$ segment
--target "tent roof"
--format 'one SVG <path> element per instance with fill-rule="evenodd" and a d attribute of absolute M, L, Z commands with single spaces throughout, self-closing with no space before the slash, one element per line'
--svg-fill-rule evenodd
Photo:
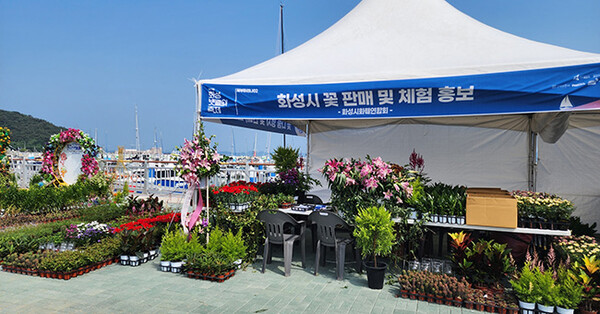
<path fill-rule="evenodd" d="M 237 73 L 216 79 L 203 81 L 202 83 L 267 85 L 310 84 L 394 80 L 469 75 L 537 69 L 594 63 L 600 63 L 600 54 L 582 52 L 529 40 L 492 28 L 464 14 L 443 0 L 364 0 L 343 18 L 324 32 L 300 46 L 279 56 Z"/>

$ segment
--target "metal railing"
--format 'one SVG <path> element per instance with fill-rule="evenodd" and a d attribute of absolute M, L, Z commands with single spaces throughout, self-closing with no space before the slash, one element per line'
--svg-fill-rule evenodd
<path fill-rule="evenodd" d="M 127 160 L 123 161 L 111 160 L 99 160 L 100 171 L 114 178 L 114 190 L 122 189 L 126 182 L 131 193 L 162 195 L 185 192 L 189 185 L 178 176 L 175 169 L 176 161 L 149 161 Z M 276 174 L 274 164 L 270 163 L 236 162 L 222 163 L 220 174 L 209 179 L 209 185 L 221 185 L 240 180 L 251 182 L 267 182 L 273 179 Z M 41 160 L 16 157 L 11 157 L 10 166 L 12 171 L 17 177 L 18 185 L 23 188 L 28 187 L 31 178 L 40 172 L 42 165 Z"/>
<path fill-rule="evenodd" d="M 129 190 L 135 193 L 163 195 L 165 194 L 182 193 L 187 190 L 188 184 L 179 177 L 177 175 L 175 168 L 176 162 L 172 161 L 110 161 L 104 160 L 99 163 L 101 171 L 115 178 L 114 189 L 122 189 L 126 182 Z M 273 164 L 261 163 L 249 163 L 226 163 L 222 164 L 220 173 L 209 180 L 209 185 L 215 185 L 217 186 L 240 180 L 252 182 L 266 182 L 274 178 L 276 174 L 275 169 Z"/>
<path fill-rule="evenodd" d="M 32 177 L 37 174 L 39 174 L 43 163 L 39 160 L 22 158 L 23 157 L 10 157 L 10 171 L 15 174 L 17 179 L 17 183 L 19 187 L 24 188 L 28 187 Z"/>

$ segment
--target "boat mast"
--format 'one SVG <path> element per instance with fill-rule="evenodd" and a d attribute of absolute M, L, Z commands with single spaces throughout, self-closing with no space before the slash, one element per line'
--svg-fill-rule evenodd
<path fill-rule="evenodd" d="M 138 108 L 136 103 L 135 106 L 135 119 L 136 137 L 136 151 L 139 152 L 140 150 L 140 141 L 139 134 L 138 117 Z"/>

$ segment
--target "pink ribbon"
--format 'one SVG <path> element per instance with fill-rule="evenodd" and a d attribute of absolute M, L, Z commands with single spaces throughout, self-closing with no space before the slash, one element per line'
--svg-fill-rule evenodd
<path fill-rule="evenodd" d="M 194 226 L 199 219 L 201 213 L 204 206 L 202 196 L 203 195 L 198 195 L 198 200 L 197 205 L 194 211 L 189 219 L 188 226 L 188 230 L 191 231 Z M 198 188 L 198 194 L 200 194 L 201 189 L 200 191 Z"/>

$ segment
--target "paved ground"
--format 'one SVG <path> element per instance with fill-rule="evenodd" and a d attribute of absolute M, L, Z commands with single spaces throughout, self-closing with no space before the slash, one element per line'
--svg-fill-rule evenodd
<path fill-rule="evenodd" d="M 290 277 L 283 277 L 283 265 L 280 252 L 274 252 L 273 262 L 263 275 L 259 270 L 260 260 L 243 271 L 238 271 L 234 277 L 222 283 L 190 279 L 178 274 L 159 272 L 157 259 L 137 267 L 123 266 L 114 264 L 67 281 L 0 272 L 0 313 L 51 313 L 55 312 L 102 313 L 127 312 L 172 313 L 184 312 L 207 313 L 416 313 L 480 313 L 475 311 L 404 299 L 395 297 L 397 286 L 386 285 L 383 290 L 372 290 L 368 288 L 365 274 L 347 273 L 344 281 L 336 281 L 334 264 L 324 268 L 319 276 L 313 276 L 313 261 L 309 258 L 306 269 L 302 269 L 295 255 Z M 348 264 L 347 271 L 353 269 Z"/>

